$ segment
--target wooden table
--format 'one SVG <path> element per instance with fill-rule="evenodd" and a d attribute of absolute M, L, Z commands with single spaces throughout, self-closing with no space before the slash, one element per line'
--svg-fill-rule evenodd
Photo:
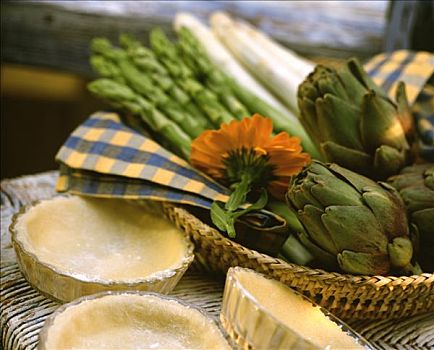
<path fill-rule="evenodd" d="M 1 306 L 0 320 L 1 330 L 1 343 L 5 350 L 14 349 L 36 349 L 38 342 L 38 334 L 45 320 L 59 305 L 41 295 L 28 284 L 19 270 L 11 244 L 8 229 L 12 215 L 22 206 L 35 200 L 49 198 L 56 195 L 54 189 L 57 173 L 55 171 L 8 180 L 1 181 Z M 405 319 L 376 321 L 364 321 L 352 323 L 353 328 L 370 341 L 375 349 L 434 349 L 434 311 Z M 223 276 L 211 276 L 201 271 L 193 266 L 182 279 L 171 295 L 203 308 L 211 315 L 217 319 L 220 312 L 224 282 Z"/>

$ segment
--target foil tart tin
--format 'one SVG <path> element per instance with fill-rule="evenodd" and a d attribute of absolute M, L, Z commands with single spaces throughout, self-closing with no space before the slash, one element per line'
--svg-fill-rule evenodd
<path fill-rule="evenodd" d="M 129 348 L 128 338 L 135 343 L 140 342 L 140 348 L 167 349 L 168 345 L 161 338 L 173 336 L 180 338 L 175 348 L 193 348 L 212 349 L 232 349 L 225 338 L 224 331 L 218 323 L 202 309 L 192 304 L 180 300 L 176 298 L 151 292 L 131 291 L 123 292 L 105 292 L 83 297 L 61 306 L 51 315 L 47 318 L 39 335 L 38 350 L 49 350 L 61 347 L 86 349 L 101 348 Z M 114 332 L 122 327 L 127 333 L 131 332 L 131 336 L 122 337 L 115 333 L 116 344 L 106 344 L 107 333 Z M 103 344 L 94 344 L 103 338 Z M 152 332 L 156 332 L 156 336 L 152 337 Z M 144 340 L 152 344 L 143 344 Z M 100 339 L 95 341 L 95 336 Z M 101 320 L 102 316 L 106 320 Z"/>
<path fill-rule="evenodd" d="M 267 279 L 273 279 L 270 277 L 256 272 L 250 269 L 238 267 L 233 267 L 228 270 L 226 281 L 220 318 L 222 324 L 224 328 L 238 346 L 242 349 L 304 349 L 308 350 L 313 349 L 322 349 L 322 348 L 286 325 L 276 318 L 273 314 L 257 301 L 253 295 L 242 285 L 237 274 L 245 272 L 258 275 Z M 323 308 L 296 291 L 284 286 L 308 302 L 315 308 L 319 308 L 325 315 L 328 318 L 339 326 L 343 332 L 350 336 L 359 347 L 363 349 L 372 349 L 369 343 L 342 321 Z M 312 326 L 312 333 L 316 332 L 314 323 Z M 333 349 L 333 346 L 326 346 L 325 349 Z M 285 304 L 280 306 L 285 309 Z M 269 298 L 273 298 L 272 292 Z"/>
<path fill-rule="evenodd" d="M 184 256 L 176 267 L 159 271 L 148 276 L 125 280 L 115 280 L 107 279 L 96 276 L 83 275 L 64 270 L 60 267 L 43 261 L 33 252 L 30 251 L 19 237 L 18 232 L 18 222 L 31 210 L 44 201 L 37 201 L 26 206 L 22 207 L 20 211 L 13 216 L 11 224 L 9 228 L 11 233 L 12 243 L 16 253 L 19 266 L 21 271 L 28 282 L 36 289 L 46 296 L 61 303 L 71 301 L 80 297 L 106 291 L 119 291 L 132 290 L 156 292 L 166 294 L 172 291 L 192 262 L 194 258 L 194 246 L 187 236 L 182 232 L 186 248 Z M 52 201 L 57 200 L 60 198 L 56 197 L 45 201 Z M 59 197 L 61 198 L 73 198 L 74 196 Z M 89 271 L 93 267 L 89 266 Z"/>

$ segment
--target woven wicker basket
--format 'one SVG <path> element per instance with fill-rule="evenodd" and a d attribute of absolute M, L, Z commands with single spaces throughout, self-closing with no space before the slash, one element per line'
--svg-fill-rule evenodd
<path fill-rule="evenodd" d="M 312 299 L 342 319 L 348 321 L 367 319 L 397 318 L 434 310 L 434 275 L 429 273 L 409 277 L 381 276 L 358 276 L 339 274 L 287 263 L 279 259 L 268 256 L 246 248 L 241 245 L 226 238 L 216 230 L 205 224 L 186 210 L 169 204 L 164 204 L 164 211 L 167 217 L 181 229 L 189 234 L 195 245 L 197 259 L 205 266 L 215 272 L 224 273 L 232 266 L 240 266 L 253 269 L 277 279 Z"/>

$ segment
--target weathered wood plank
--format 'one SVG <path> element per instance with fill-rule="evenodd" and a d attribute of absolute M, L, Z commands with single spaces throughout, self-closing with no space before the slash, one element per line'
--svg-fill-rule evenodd
<path fill-rule="evenodd" d="M 173 17 L 179 11 L 190 11 L 205 21 L 212 11 L 223 10 L 249 21 L 285 45 L 303 54 L 314 56 L 346 57 L 350 55 L 356 55 L 363 58 L 381 51 L 384 31 L 386 2 L 372 2 L 368 4 L 361 2 L 298 2 L 253 2 L 249 1 L 231 2 L 183 1 L 75 1 L 70 2 L 56 1 L 41 2 L 9 1 L 3 3 L 1 12 L 2 32 L 1 44 L 3 61 L 64 69 L 89 76 L 91 72 L 88 62 L 88 47 L 90 39 L 95 36 L 105 36 L 115 41 L 120 32 L 131 32 L 146 42 L 148 31 L 155 26 L 160 26 L 170 33 Z"/>

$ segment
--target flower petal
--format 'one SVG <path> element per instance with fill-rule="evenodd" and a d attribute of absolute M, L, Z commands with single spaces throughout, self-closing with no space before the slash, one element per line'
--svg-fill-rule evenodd
<path fill-rule="evenodd" d="M 246 169 L 232 169 L 231 174 L 246 171 L 255 171 L 254 167 L 262 164 L 271 165 L 272 172 L 271 181 L 268 185 L 271 194 L 281 198 L 286 192 L 290 176 L 295 175 L 306 165 L 310 162 L 310 155 L 302 152 L 301 141 L 298 137 L 290 137 L 287 133 L 282 132 L 272 137 L 272 120 L 257 114 L 239 121 L 235 119 L 229 123 L 222 124 L 219 130 L 207 130 L 192 142 L 191 164 L 211 176 L 220 179 L 225 178 L 229 172 L 225 167 L 230 166 L 226 159 L 237 155 L 250 154 L 247 152 L 253 152 L 252 164 L 245 163 L 246 158 L 239 163 L 244 165 Z M 256 162 L 257 157 L 265 157 L 266 163 Z"/>

